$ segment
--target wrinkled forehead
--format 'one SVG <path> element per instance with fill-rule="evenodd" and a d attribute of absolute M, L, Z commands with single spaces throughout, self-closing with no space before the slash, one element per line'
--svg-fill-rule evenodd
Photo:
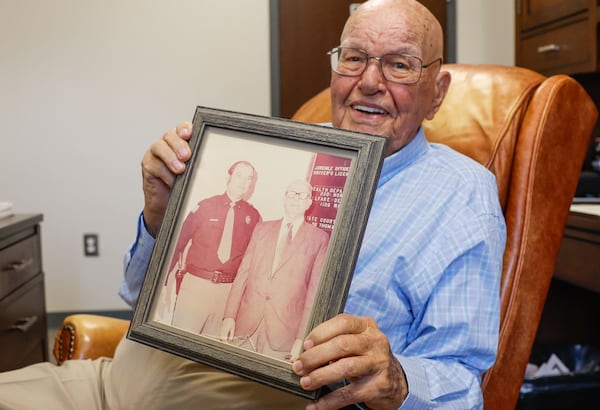
<path fill-rule="evenodd" d="M 341 36 L 341 46 L 361 48 L 372 54 L 378 55 L 390 53 L 408 53 L 426 59 L 440 58 L 443 38 L 439 24 L 433 15 L 422 5 L 415 5 L 411 2 L 390 2 L 368 8 L 366 3 L 354 13 L 348 20 Z"/>

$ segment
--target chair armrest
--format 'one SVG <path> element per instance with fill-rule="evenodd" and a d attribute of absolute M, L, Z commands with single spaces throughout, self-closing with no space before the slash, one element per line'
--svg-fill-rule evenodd
<path fill-rule="evenodd" d="M 65 360 L 76 359 L 95 359 L 101 357 L 113 357 L 116 348 L 119 342 L 126 333 L 130 322 L 127 320 L 105 316 L 85 314 L 74 314 L 65 318 L 55 337 L 53 353 L 58 365 L 62 364 Z"/>

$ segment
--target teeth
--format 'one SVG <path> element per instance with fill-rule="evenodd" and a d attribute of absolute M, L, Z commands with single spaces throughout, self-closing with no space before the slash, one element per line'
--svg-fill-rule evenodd
<path fill-rule="evenodd" d="M 385 114 L 385 111 L 377 108 L 364 106 L 356 105 L 358 106 L 354 106 L 353 108 L 358 110 L 370 113 L 381 114 Z"/>

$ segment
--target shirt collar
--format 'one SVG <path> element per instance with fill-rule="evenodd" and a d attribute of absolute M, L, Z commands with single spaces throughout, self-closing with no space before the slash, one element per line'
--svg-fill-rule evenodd
<path fill-rule="evenodd" d="M 419 127 L 418 131 L 414 138 L 409 143 L 399 150 L 384 159 L 378 183 L 378 187 L 383 185 L 390 179 L 400 171 L 406 168 L 416 160 L 425 154 L 429 148 L 423 128 Z M 333 127 L 332 122 L 322 123 L 321 125 Z"/>
<path fill-rule="evenodd" d="M 224 205 L 229 206 L 232 201 L 236 206 L 237 206 L 241 200 L 241 199 L 237 201 L 233 201 L 228 195 L 226 191 L 222 196 L 223 201 Z"/>
<path fill-rule="evenodd" d="M 293 234 L 295 234 L 298 230 L 302 224 L 302 223 L 306 221 L 304 217 L 297 218 L 296 220 L 291 220 L 284 217 L 282 220 L 281 229 L 282 231 L 287 229 L 287 224 L 291 222 L 293 226 L 292 229 Z"/>
<path fill-rule="evenodd" d="M 399 172 L 409 166 L 419 158 L 424 155 L 429 148 L 429 146 L 422 127 L 420 127 L 414 138 L 406 145 L 402 148 L 384 159 L 379 179 L 378 186 L 382 186 L 390 179 Z"/>

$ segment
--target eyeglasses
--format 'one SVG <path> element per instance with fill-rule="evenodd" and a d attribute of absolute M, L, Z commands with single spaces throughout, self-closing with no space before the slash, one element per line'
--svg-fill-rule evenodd
<path fill-rule="evenodd" d="M 392 82 L 403 84 L 412 84 L 417 82 L 421 79 L 422 70 L 438 62 L 442 65 L 443 59 L 441 58 L 436 59 L 427 64 L 423 64 L 423 61 L 419 58 L 414 56 L 403 54 L 388 54 L 381 56 L 371 56 L 363 50 L 346 47 L 336 47 L 327 53 L 330 57 L 331 66 L 332 70 L 338 74 L 345 76 L 361 76 L 368 66 L 370 59 L 375 59 L 378 63 L 385 79 Z"/>
<path fill-rule="evenodd" d="M 305 200 L 311 197 L 310 193 L 305 192 L 287 191 L 286 190 L 285 196 L 290 199 L 297 198 L 301 200 Z"/>

